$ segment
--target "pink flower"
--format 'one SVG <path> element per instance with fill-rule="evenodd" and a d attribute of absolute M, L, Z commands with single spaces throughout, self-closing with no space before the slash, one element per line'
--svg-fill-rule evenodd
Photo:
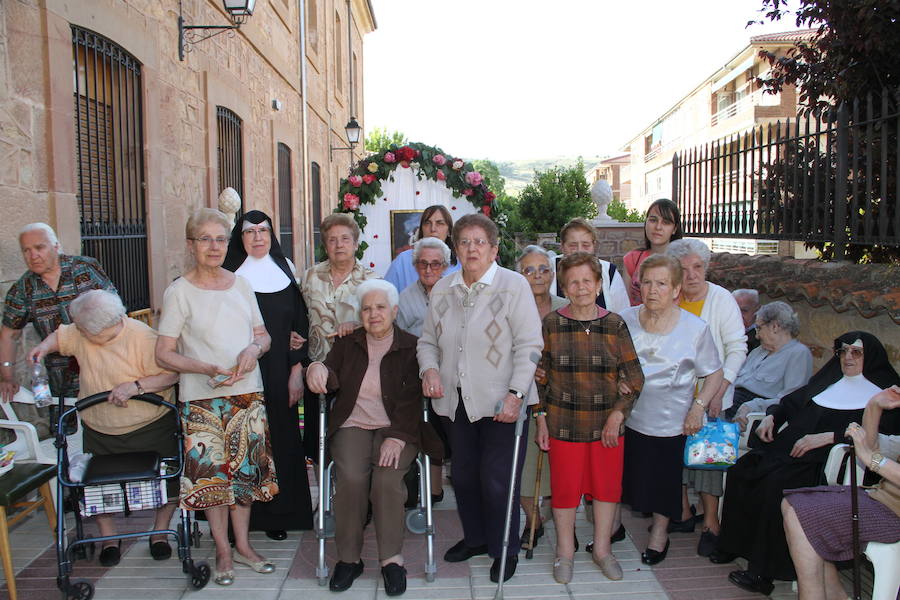
<path fill-rule="evenodd" d="M 454 160 L 451 166 L 453 170 L 461 170 L 464 165 L 464 161 L 460 159 L 455 159 L 457 160 Z"/>
<path fill-rule="evenodd" d="M 384 162 L 387 163 L 392 163 L 396 162 L 396 158 L 393 152 L 386 152 L 384 156 Z"/>
<path fill-rule="evenodd" d="M 446 176 L 442 170 L 437 170 L 436 175 L 437 180 L 442 181 L 446 181 Z"/>
<path fill-rule="evenodd" d="M 349 192 L 344 194 L 343 203 L 343 207 L 348 210 L 357 210 L 359 207 L 359 196 Z"/>
<path fill-rule="evenodd" d="M 362 184 L 363 178 L 357 175 L 353 175 L 349 177 L 348 176 L 348 181 L 352 186 L 356 187 L 360 187 Z"/>
<path fill-rule="evenodd" d="M 437 155 L 433 156 L 432 160 L 435 165 L 442 166 L 446 164 L 447 160 L 445 156 L 441 154 L 435 154 Z"/>
<path fill-rule="evenodd" d="M 474 190 L 471 188 L 465 188 L 462 192 L 463 195 L 468 197 L 474 194 Z"/>
<path fill-rule="evenodd" d="M 470 185 L 474 187 L 479 185 L 483 182 L 483 178 L 479 171 L 472 171 L 465 174 L 465 178 L 466 182 Z"/>
<path fill-rule="evenodd" d="M 376 178 L 374 175 L 370 174 L 366 174 L 362 176 L 363 183 L 370 184 L 374 182 Z"/>

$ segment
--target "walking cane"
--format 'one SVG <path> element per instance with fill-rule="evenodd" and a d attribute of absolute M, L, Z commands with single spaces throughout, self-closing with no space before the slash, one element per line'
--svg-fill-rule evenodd
<path fill-rule="evenodd" d="M 524 397 L 521 401 L 520 412 L 516 421 L 514 443 L 510 475 L 509 490 L 507 502 L 507 510 L 505 518 L 503 542 L 502 547 L 497 590 L 493 600 L 503 600 L 503 590 L 507 557 L 507 551 L 509 544 L 509 532 L 511 521 L 513 508 L 517 469 L 518 458 L 527 412 L 526 401 Z"/>
<path fill-rule="evenodd" d="M 848 467 L 850 472 L 852 527 L 853 573 L 853 596 L 854 600 L 861 600 L 860 557 L 859 522 L 857 476 L 855 447 L 851 436 L 847 451 L 849 455 Z"/>
<path fill-rule="evenodd" d="M 325 562 L 325 541 L 326 537 L 325 524 L 325 495 L 326 491 L 325 468 L 326 400 L 325 394 L 319 394 L 318 433 L 318 463 L 317 467 L 318 485 L 318 505 L 316 529 L 316 535 L 318 542 L 318 562 L 316 570 L 319 585 L 324 586 L 328 579 L 328 568 Z"/>
<path fill-rule="evenodd" d="M 535 534 L 535 526 L 539 508 L 539 495 L 541 484 L 542 471 L 544 454 L 544 450 L 539 450 L 537 461 L 533 501 L 532 509 L 530 515 L 530 525 L 529 539 L 525 556 L 527 560 L 533 558 L 533 553 Z"/>
<path fill-rule="evenodd" d="M 437 568 L 434 553 L 434 537 L 435 531 L 433 519 L 431 492 L 431 465 L 430 458 L 423 448 L 422 453 L 424 457 L 421 476 L 423 482 L 421 494 L 425 509 L 426 527 L 425 526 L 426 542 L 426 564 L 425 569 L 426 581 L 430 582 L 434 581 Z M 429 423 L 429 418 L 428 410 L 430 398 L 423 396 L 423 419 L 424 423 Z"/>

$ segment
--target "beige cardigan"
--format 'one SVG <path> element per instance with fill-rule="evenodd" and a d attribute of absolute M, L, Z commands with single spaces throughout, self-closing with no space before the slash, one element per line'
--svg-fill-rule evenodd
<path fill-rule="evenodd" d="M 431 367 L 439 371 L 445 395 L 433 401 L 435 412 L 454 420 L 458 402 L 457 388 L 461 389 L 464 405 L 471 421 L 494 416 L 497 402 L 502 401 L 510 389 L 524 393 L 528 405 L 538 402 L 534 372 L 543 347 L 540 319 L 531 289 L 522 275 L 495 265 L 467 292 L 460 271 L 447 276 L 436 283 L 430 295 L 430 303 L 417 349 L 421 375 Z"/>

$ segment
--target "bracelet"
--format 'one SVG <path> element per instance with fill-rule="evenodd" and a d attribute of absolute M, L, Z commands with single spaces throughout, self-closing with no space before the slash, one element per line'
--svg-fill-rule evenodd
<path fill-rule="evenodd" d="M 695 404 L 706 410 L 707 406 L 702 403 L 698 398 L 696 398 L 693 400 L 694 404 Z"/>
<path fill-rule="evenodd" d="M 875 473 L 878 473 L 887 460 L 882 454 L 876 451 L 871 456 L 869 467 L 870 470 Z"/>
<path fill-rule="evenodd" d="M 546 411 L 541 410 L 539 411 L 533 411 L 532 416 L 535 418 L 542 416 L 546 416 Z"/>

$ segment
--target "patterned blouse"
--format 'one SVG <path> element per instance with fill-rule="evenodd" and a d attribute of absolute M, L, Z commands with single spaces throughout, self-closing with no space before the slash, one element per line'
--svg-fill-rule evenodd
<path fill-rule="evenodd" d="M 29 270 L 13 284 L 6 296 L 2 324 L 10 329 L 21 330 L 31 321 L 42 340 L 55 331 L 60 325 L 72 323 L 67 307 L 78 295 L 93 289 L 104 289 L 116 294 L 116 289 L 95 258 L 60 254 L 59 261 L 61 272 L 57 289 L 53 291 L 40 276 Z M 61 395 L 73 397 L 78 395 L 78 380 L 77 371 L 69 369 L 70 358 L 52 353 L 46 360 L 52 393 L 56 396 Z"/>
<path fill-rule="evenodd" d="M 300 282 L 301 290 L 309 312 L 309 356 L 311 361 L 323 361 L 331 348 L 333 339 L 326 336 L 336 332 L 338 326 L 344 322 L 359 321 L 359 305 L 355 294 L 358 285 L 368 279 L 379 278 L 374 270 L 365 267 L 357 261 L 347 278 L 336 289 L 333 285 L 330 270 L 330 261 L 326 261 L 309 268 L 304 274 Z"/>
<path fill-rule="evenodd" d="M 541 364 L 545 371 L 543 402 L 549 434 L 556 439 L 569 442 L 592 442 L 600 439 L 607 418 L 613 410 L 619 410 L 627 418 L 634 400 L 639 394 L 643 385 L 643 373 L 626 324 L 618 315 L 601 309 L 599 318 L 589 321 L 579 321 L 571 317 L 568 307 L 549 313 L 543 320 L 544 347 Z M 626 383 L 632 392 L 624 396 L 618 392 L 619 382 Z"/>

